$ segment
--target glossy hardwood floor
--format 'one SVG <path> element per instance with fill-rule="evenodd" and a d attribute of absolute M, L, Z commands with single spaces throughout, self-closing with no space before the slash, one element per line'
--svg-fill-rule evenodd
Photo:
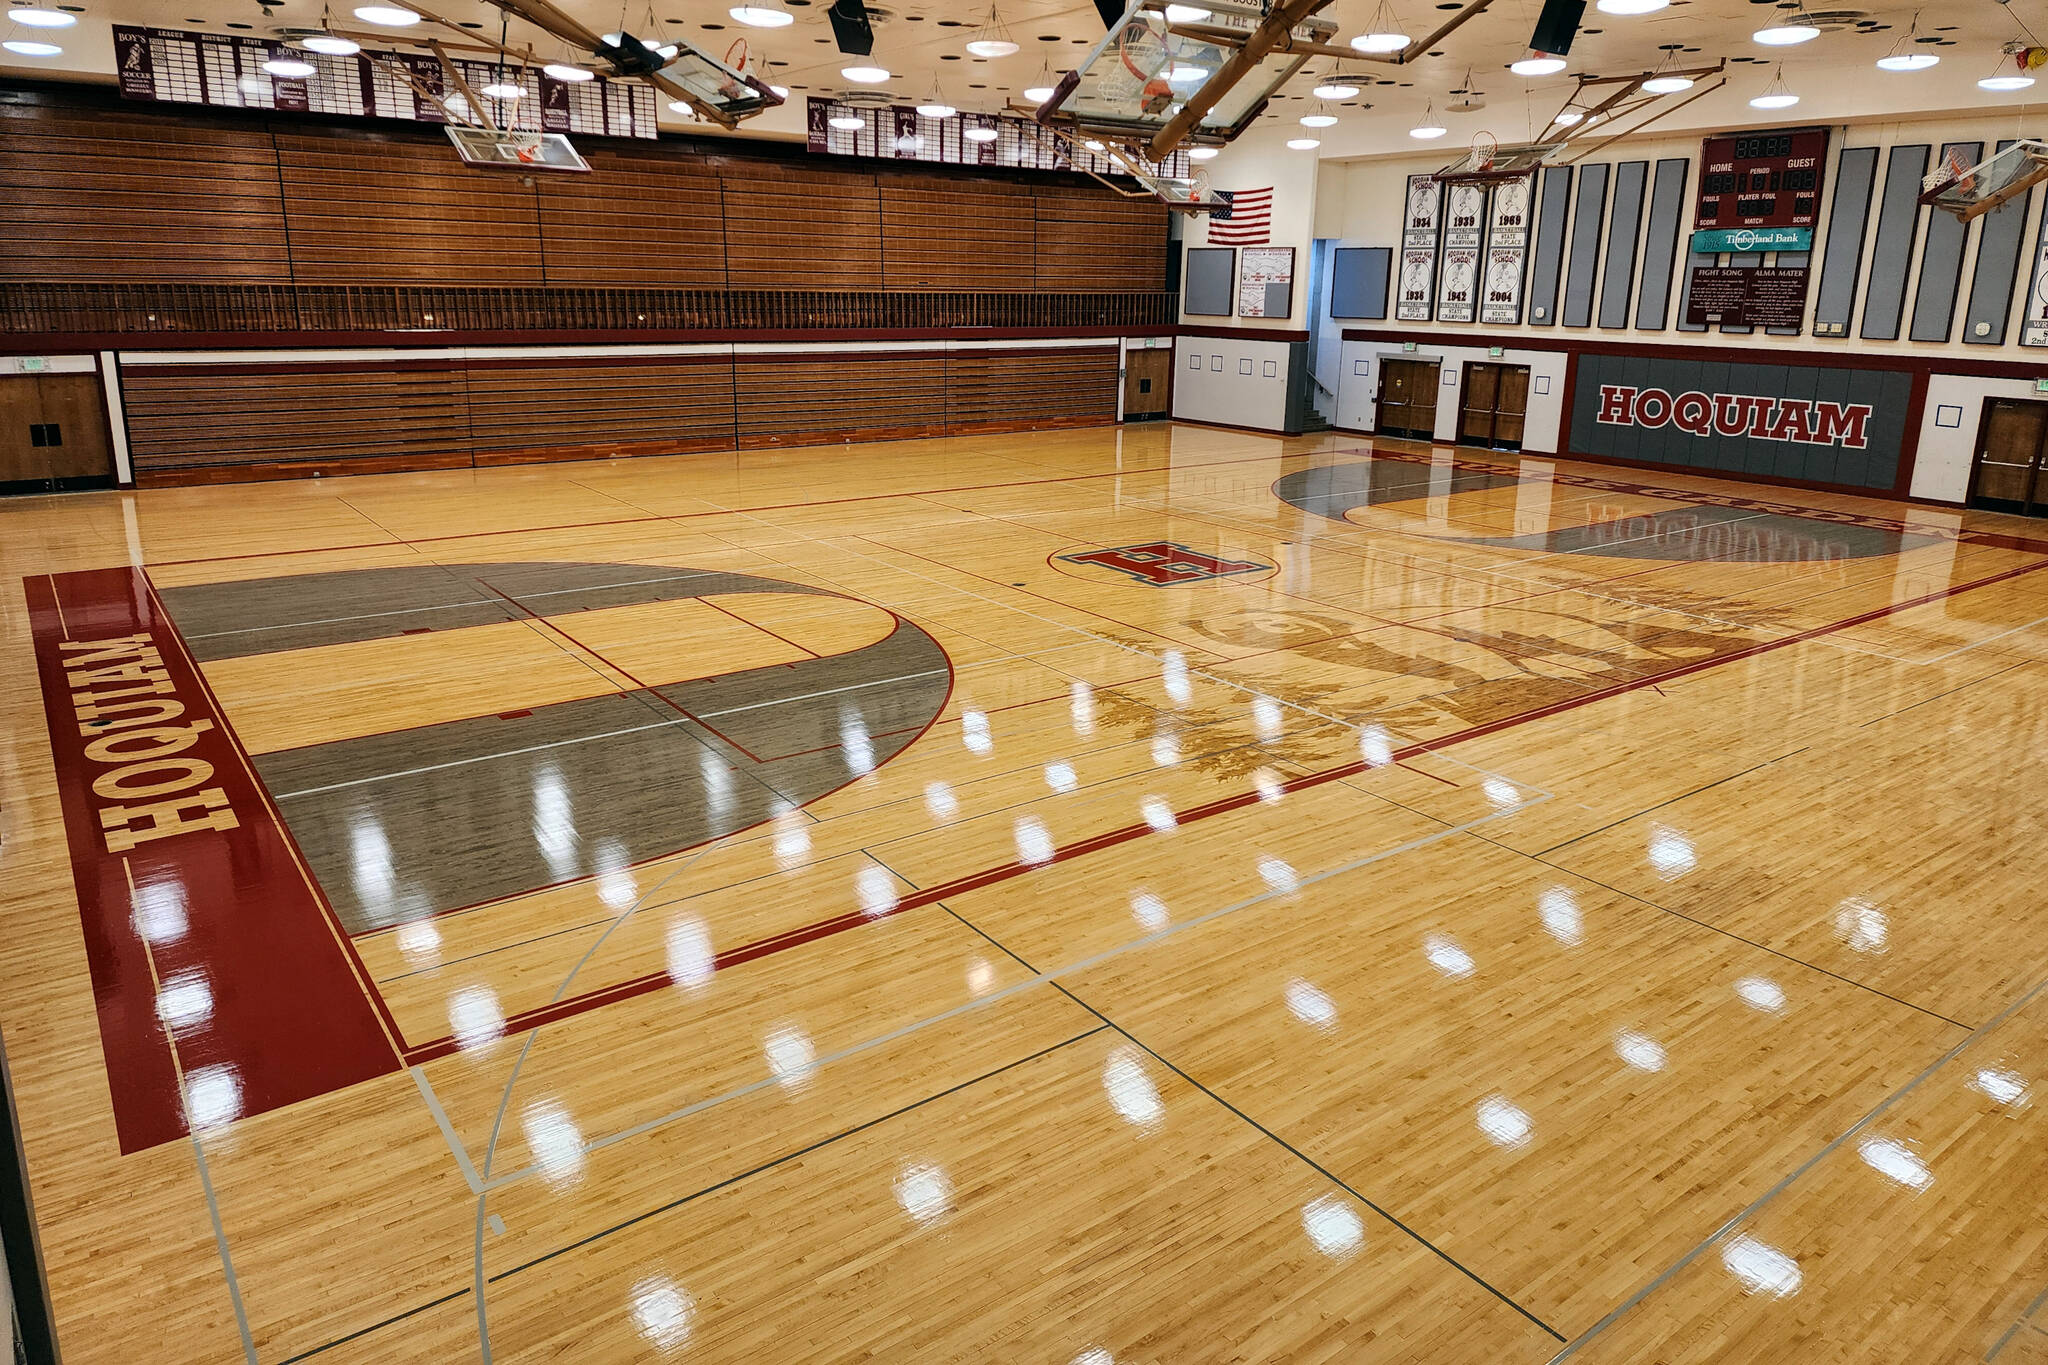
<path fill-rule="evenodd" d="M 2017 519 L 1550 461 L 1167 426 L 0 501 L 1 1015 L 65 1361 L 950 1361 L 1146 1365 L 1198 1362 L 2048 1361 L 2048 1116 L 2043 752 L 2048 752 L 2048 527 Z"/>

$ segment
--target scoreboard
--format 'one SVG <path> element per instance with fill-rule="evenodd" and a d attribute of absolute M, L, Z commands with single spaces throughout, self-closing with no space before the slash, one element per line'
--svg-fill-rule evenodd
<path fill-rule="evenodd" d="M 1826 127 L 1710 137 L 1704 141 L 1695 226 L 1699 228 L 1812 227 L 1817 219 L 1829 135 Z"/>

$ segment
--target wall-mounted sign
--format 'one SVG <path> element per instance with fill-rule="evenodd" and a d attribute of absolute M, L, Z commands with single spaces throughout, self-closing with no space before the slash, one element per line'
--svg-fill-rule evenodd
<path fill-rule="evenodd" d="M 1432 318 L 1435 274 L 1441 224 L 1442 186 L 1429 175 L 1408 176 L 1406 202 L 1395 316 L 1401 321 L 1428 321 Z"/>
<path fill-rule="evenodd" d="M 2036 256 L 2030 276 L 2020 337 L 2020 344 L 2031 347 L 2048 346 L 2048 222 L 2044 222 L 2037 245 Z"/>
<path fill-rule="evenodd" d="M 1587 353 L 1576 357 L 1568 449 L 1577 454 L 1884 489 L 1895 483 L 1912 389 L 1910 372 L 1736 362 L 1707 364 L 1689 359 Z"/>
<path fill-rule="evenodd" d="M 1237 298 L 1237 314 L 1242 317 L 1265 318 L 1285 318 L 1290 316 L 1294 261 L 1294 247 L 1247 247 L 1242 250 Z"/>
<path fill-rule="evenodd" d="M 1807 267 L 1700 267 L 1692 268 L 1686 311 L 1687 325 L 1702 326 L 1716 322 L 1728 325 L 1799 328 L 1803 321 L 1809 273 Z"/>
<path fill-rule="evenodd" d="M 1813 229 L 1809 227 L 1763 227 L 1759 228 L 1709 229 L 1694 231 L 1690 250 L 1699 254 L 1744 253 L 1770 251 L 1809 252 L 1812 248 Z"/>
<path fill-rule="evenodd" d="M 1476 315 L 1482 245 L 1485 235 L 1488 197 L 1485 185 L 1474 183 L 1452 183 L 1445 197 L 1442 268 L 1437 301 L 1437 320 L 1449 322 L 1472 322 Z"/>
<path fill-rule="evenodd" d="M 1499 183 L 1492 191 L 1488 240 L 1484 256 L 1480 320 L 1484 324 L 1516 325 L 1521 322 L 1522 298 L 1529 230 L 1533 176 Z"/>
<path fill-rule="evenodd" d="M 442 102 L 460 96 L 449 84 L 440 60 L 430 54 L 363 51 L 346 56 L 289 49 L 289 55 L 316 68 L 305 78 L 272 77 L 263 63 L 288 52 L 279 40 L 238 35 L 116 25 L 112 29 L 120 94 L 130 100 L 380 118 L 440 124 L 457 123 Z M 563 82 L 532 66 L 507 71 L 490 61 L 454 57 L 450 62 L 472 89 L 501 80 L 521 86 L 525 97 L 497 109 L 516 130 L 647 138 L 656 138 L 656 94 L 645 82 L 595 77 L 578 83 Z"/>
<path fill-rule="evenodd" d="M 1822 128 L 1737 134 L 1707 138 L 1703 144 L 1700 183 L 1695 228 L 1787 226 L 1813 226 L 1817 218 L 1828 144 L 1828 130 Z"/>

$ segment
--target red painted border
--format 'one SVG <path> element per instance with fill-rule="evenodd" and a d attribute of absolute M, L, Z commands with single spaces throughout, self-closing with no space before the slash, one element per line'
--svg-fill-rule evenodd
<path fill-rule="evenodd" d="M 129 1154 L 188 1132 L 180 1079 L 211 1068 L 207 1091 L 221 1104 L 216 1120 L 267 1112 L 399 1069 L 397 1047 L 260 790 L 253 773 L 141 570 L 118 568 L 31 577 L 23 580 L 120 1148 Z M 210 770 L 173 794 L 121 794 L 105 786 L 123 772 L 130 785 L 149 779 L 142 757 L 109 758 L 92 750 L 126 734 L 139 754 L 157 745 L 165 761 L 195 762 Z M 85 693 L 96 707 L 175 702 L 177 714 L 122 728 L 132 713 L 109 712 L 110 728 L 82 722 L 76 708 Z M 215 802 L 159 815 L 174 832 L 125 845 L 118 832 L 155 828 L 134 809 L 149 802 L 202 798 Z M 187 1002 L 174 1037 L 160 1016 L 160 984 L 186 988 L 163 999 Z M 124 640 L 105 660 L 81 665 L 77 642 Z"/>

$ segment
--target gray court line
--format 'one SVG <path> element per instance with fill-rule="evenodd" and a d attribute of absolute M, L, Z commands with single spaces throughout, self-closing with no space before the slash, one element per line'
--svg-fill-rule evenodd
<path fill-rule="evenodd" d="M 685 724 L 689 717 L 678 715 L 675 719 L 609 731 L 571 737 L 567 739 L 459 759 L 277 794 L 274 799 L 281 801 L 330 792 L 351 787 L 410 777 L 513 756 L 517 756 L 592 741 Z"/>
<path fill-rule="evenodd" d="M 1986 1362 L 1995 1359 L 2015 1335 L 2021 1330 L 2029 1326 L 2029 1320 L 2048 1297 L 2048 1288 L 2044 1288 L 2034 1299 L 1993 1346 L 1985 1357 Z"/>
<path fill-rule="evenodd" d="M 1704 1240 L 1631 1295 L 1553 1357 L 1552 1365 L 1571 1357 L 1654 1292 L 1746 1222 L 1814 1166 L 1870 1126 L 1935 1073 L 2030 1002 L 2048 986 L 2045 978 L 1984 1024 L 1971 1031 L 1899 1089 L 1892 1093 L 1746 1207 L 1722 1224 Z"/>
<path fill-rule="evenodd" d="M 227 1240 L 218 1202 L 197 1132 L 192 1132 L 190 1139 L 227 1287 L 229 1291 L 246 1360 L 252 1365 L 257 1365 L 258 1358 Z"/>
<path fill-rule="evenodd" d="M 472 1194 L 482 1194 L 482 1182 L 475 1168 L 422 1068 L 418 1066 L 408 1066 L 409 1071 L 422 1098 L 440 1130 L 448 1147 Z"/>
<path fill-rule="evenodd" d="M 1547 795 L 1457 826 L 1450 826 L 1373 854 L 1297 879 L 1292 886 L 1268 890 L 1030 978 L 814 1059 L 810 1071 L 872 1050 L 931 1027 L 980 1010 L 1019 993 L 1089 969 L 1101 963 L 1232 914 L 1296 892 L 1301 889 L 1472 830 L 1550 799 Z M 777 1077 L 770 1075 L 585 1143 L 582 1148 L 586 1154 L 637 1137 L 717 1106 L 781 1083 Z M 485 1181 L 485 1191 L 501 1188 L 536 1174 L 539 1168 L 529 1166 Z"/>
<path fill-rule="evenodd" d="M 469 600 L 386 611 L 332 617 L 290 621 L 189 635 L 185 637 L 188 642 L 237 635 L 298 628 L 315 625 L 333 624 L 471 607 L 500 605 L 496 599 L 482 597 Z"/>
<path fill-rule="evenodd" d="M 782 705 L 923 678 L 941 676 L 956 670 L 944 669 L 932 669 L 907 674 L 761 702 L 700 713 L 704 719 L 717 718 L 764 708 Z M 1000 662 L 1004 660 L 992 659 L 983 662 Z M 1005 658 L 1029 657 L 1013 655 Z"/>

